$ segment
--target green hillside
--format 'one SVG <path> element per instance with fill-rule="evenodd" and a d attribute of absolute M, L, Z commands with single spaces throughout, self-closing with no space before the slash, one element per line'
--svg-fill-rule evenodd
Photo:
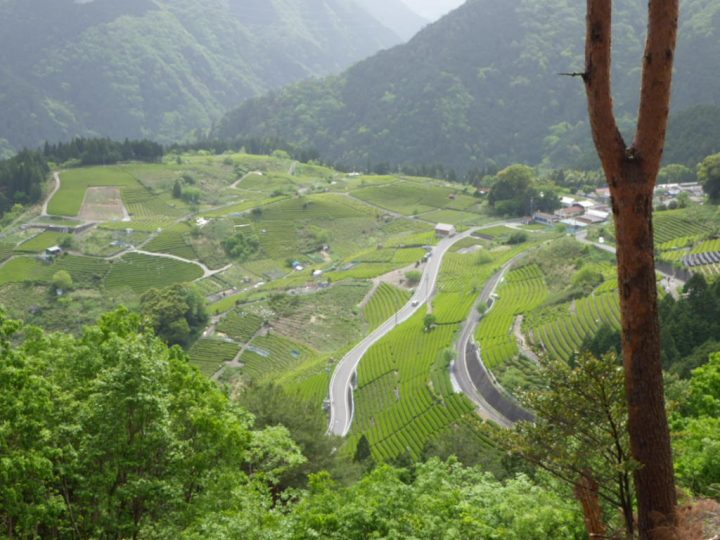
<path fill-rule="evenodd" d="M 260 92 L 307 77 L 335 72 L 401 39 L 350 0 L 331 0 L 321 3 L 292 0 L 172 0 L 140 0 L 76 2 L 72 0 L 3 0 L 0 5 L 0 154 L 10 146 L 37 145 L 44 140 L 55 140 L 79 134 L 101 134 L 116 138 L 150 136 L 163 141 L 178 140 L 196 128 L 206 128 L 227 109 Z"/>
<path fill-rule="evenodd" d="M 539 163 L 545 158 L 550 165 L 596 164 L 586 123 L 586 104 L 581 81 L 557 74 L 582 70 L 584 38 L 584 4 L 567 0 L 472 0 L 422 31 L 408 44 L 380 53 L 334 77 L 301 83 L 249 102 L 226 116 L 214 131 L 219 138 L 230 138 L 240 135 L 274 135 L 315 147 L 326 158 L 358 167 L 384 162 L 403 165 L 440 164 L 462 170 L 518 162 Z M 717 78 L 708 68 L 720 54 L 718 4 L 705 0 L 687 0 L 683 6 L 674 88 L 674 112 L 698 105 L 720 105 Z M 615 3 L 614 103 L 623 127 L 630 127 L 637 107 L 645 18 L 645 5 L 624 0 Z M 670 154 L 674 144 L 685 145 L 682 134 L 688 131 L 686 115 L 670 138 Z M 674 160 L 686 161 L 685 152 Z"/>

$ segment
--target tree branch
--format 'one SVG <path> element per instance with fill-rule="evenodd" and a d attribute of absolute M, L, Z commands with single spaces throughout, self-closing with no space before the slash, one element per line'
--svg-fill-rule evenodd
<path fill-rule="evenodd" d="M 612 182 L 613 172 L 617 170 L 625 153 L 626 145 L 618 128 L 613 110 L 613 102 L 611 92 L 611 62 L 612 0 L 587 0 L 587 30 L 585 52 L 585 82 L 591 128 L 595 145 L 609 181 Z"/>
<path fill-rule="evenodd" d="M 655 178 L 660 166 L 668 121 L 674 53 L 677 37 L 679 10 L 679 0 L 649 0 L 648 34 L 644 56 L 640 105 L 636 137 L 633 145 L 642 160 L 646 175 Z"/>

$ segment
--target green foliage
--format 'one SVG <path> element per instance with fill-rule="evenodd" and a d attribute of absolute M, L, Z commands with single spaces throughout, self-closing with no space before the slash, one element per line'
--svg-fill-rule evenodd
<path fill-rule="evenodd" d="M 672 164 L 672 163 L 662 167 L 658 175 L 657 180 L 658 184 L 681 183 L 694 181 L 695 177 L 693 170 L 686 166 L 681 164 Z"/>
<path fill-rule="evenodd" d="M 523 398 L 524 405 L 535 413 L 535 422 L 519 422 L 513 431 L 498 435 L 508 448 L 572 485 L 584 477 L 598 481 L 601 498 L 611 504 L 613 513 L 618 507 L 623 511 L 625 528 L 629 535 L 633 530 L 633 509 L 632 472 L 634 465 L 631 457 L 627 432 L 627 409 L 624 393 L 624 372 L 614 353 L 598 359 L 587 354 L 579 356 L 572 367 L 562 361 L 555 361 L 541 366 L 542 388 L 526 393 Z"/>
<path fill-rule="evenodd" d="M 40 153 L 24 150 L 17 155 L 6 160 L 0 161 L 0 216 L 17 204 L 30 205 L 40 200 L 46 178 L 50 171 L 48 164 Z"/>
<path fill-rule="evenodd" d="M 520 231 L 518 231 L 510 235 L 506 243 L 512 245 L 521 244 L 527 241 L 528 237 L 527 233 Z"/>
<path fill-rule="evenodd" d="M 376 164 L 419 165 L 439 164 L 462 171 L 474 168 L 489 171 L 516 162 L 573 165 L 591 170 L 599 167 L 589 133 L 584 92 L 581 85 L 570 86 L 558 80 L 557 74 L 583 64 L 582 38 L 586 5 L 568 0 L 526 1 L 519 5 L 481 0 L 467 3 L 421 33 L 405 45 L 350 68 L 340 76 L 293 85 L 275 94 L 245 104 L 222 119 L 214 133 L 224 139 L 239 135 L 274 135 L 316 148 L 325 158 L 359 167 Z M 718 100 L 713 77 L 706 69 L 720 53 L 720 46 L 706 37 L 719 30 L 714 7 L 702 0 L 690 0 L 684 4 L 674 82 L 674 110 L 681 111 L 696 105 L 709 105 L 671 123 L 668 161 L 693 166 L 705 156 L 720 149 Z M 643 43 L 639 37 L 645 29 L 645 13 L 633 2 L 623 0 L 614 6 L 616 28 L 613 84 L 621 130 L 634 125 Z M 427 77 L 430 72 L 440 74 L 432 80 Z M 511 42 L 503 42 L 506 35 L 513 35 Z"/>
<path fill-rule="evenodd" d="M 205 300 L 194 287 L 180 284 L 176 284 L 164 289 L 150 289 L 143 294 L 140 299 L 140 305 L 141 313 L 150 320 L 150 324 L 160 338 L 170 345 L 187 345 L 192 339 L 205 325 L 208 319 Z"/>
<path fill-rule="evenodd" d="M 425 332 L 431 331 L 435 326 L 437 322 L 437 317 L 431 313 L 427 313 L 423 318 L 423 328 Z"/>
<path fill-rule="evenodd" d="M 336 438 L 327 436 L 325 432 L 327 428 L 325 415 L 315 404 L 285 391 L 278 384 L 268 383 L 259 385 L 247 385 L 238 395 L 238 403 L 254 415 L 256 428 L 261 429 L 273 426 L 281 425 L 287 428 L 293 440 L 296 441 L 307 461 L 282 477 L 280 487 L 306 487 L 309 474 L 330 470 L 334 477 L 346 481 L 353 480 L 361 472 L 335 451 L 339 442 Z"/>
<path fill-rule="evenodd" d="M 549 189 L 541 190 L 536 187 L 537 179 L 535 171 L 526 165 L 515 164 L 499 172 L 494 180 L 488 197 L 488 201 L 498 214 L 503 215 L 519 216 L 526 215 L 535 211 L 551 212 L 560 206 L 559 197 Z M 519 243 L 521 233 L 515 232 L 511 236 L 515 243 Z"/>
<path fill-rule="evenodd" d="M 170 349 L 144 329 L 140 318 L 121 310 L 103 317 L 97 326 L 87 328 L 81 338 L 43 332 L 0 317 L 0 415 L 11 420 L 0 433 L 0 475 L 0 522 L 8 536 L 53 537 L 59 530 L 78 537 L 136 537 L 149 535 L 155 529 L 169 535 L 192 525 L 201 510 L 220 493 L 241 491 L 245 500 L 260 508 L 266 505 L 263 492 L 289 470 L 305 461 L 282 427 L 253 432 L 251 417 L 236 407 L 210 382 L 190 367 L 179 349 Z"/>
<path fill-rule="evenodd" d="M 43 147 L 43 155 L 47 160 L 60 164 L 65 164 L 69 162 L 76 162 L 81 166 L 96 165 L 109 165 L 124 161 L 134 161 L 155 162 L 160 160 L 164 153 L 163 146 L 148 139 L 131 141 L 127 139 L 121 143 L 105 138 L 84 138 L 80 137 L 65 143 L 50 144 L 46 142 Z"/>
<path fill-rule="evenodd" d="M 684 290 L 688 295 L 676 301 L 669 295 L 662 299 L 659 306 L 663 363 L 664 367 L 685 377 L 689 375 L 691 370 L 705 361 L 708 353 L 720 350 L 717 346 L 717 337 L 720 333 L 720 283 L 716 282 L 712 285 L 708 285 L 702 276 L 696 274 L 686 284 Z"/>
<path fill-rule="evenodd" d="M 72 278 L 68 272 L 64 270 L 61 270 L 53 274 L 51 282 L 52 285 L 55 290 L 68 291 L 72 288 L 73 284 Z"/>
<path fill-rule="evenodd" d="M 415 270 L 412 270 L 405 272 L 405 278 L 408 285 L 413 286 L 417 285 L 420 281 L 422 277 L 422 272 Z"/>
<path fill-rule="evenodd" d="M 699 164 L 697 173 L 698 179 L 703 184 L 703 189 L 708 196 L 711 202 L 716 203 L 720 202 L 720 153 L 718 153 L 707 157 Z"/>
<path fill-rule="evenodd" d="M 718 498 L 720 491 L 720 353 L 711 354 L 706 364 L 694 370 L 690 379 L 688 393 L 680 404 L 680 410 L 672 416 L 673 440 L 676 473 L 680 481 L 698 495 Z"/>
<path fill-rule="evenodd" d="M 222 245 L 228 256 L 236 259 L 241 262 L 248 259 L 257 252 L 260 246 L 260 242 L 255 235 L 237 232 L 234 235 L 222 241 Z"/>
<path fill-rule="evenodd" d="M 309 494 L 291 518 L 290 537 L 315 537 L 332 539 L 391 538 L 503 538 L 508 540 L 573 539 L 583 538 L 583 525 L 571 503 L 533 484 L 523 475 L 501 484 L 479 469 L 465 469 L 456 462 L 443 463 L 435 459 L 408 470 L 394 469 L 386 465 L 379 467 L 353 486 L 343 489 L 323 474 L 313 476 Z"/>

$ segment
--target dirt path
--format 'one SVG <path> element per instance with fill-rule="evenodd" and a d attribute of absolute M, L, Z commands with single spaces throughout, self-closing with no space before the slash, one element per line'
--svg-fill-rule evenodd
<path fill-rule="evenodd" d="M 262 176 L 263 175 L 262 171 L 250 171 L 237 180 L 232 184 L 231 183 L 230 188 L 237 188 L 237 187 L 240 183 L 251 175 L 258 175 Z"/>
<path fill-rule="evenodd" d="M 514 321 L 513 332 L 521 354 L 535 363 L 539 365 L 539 358 L 530 348 L 524 335 L 522 332 L 522 324 L 524 319 L 524 315 L 518 315 Z"/>
<path fill-rule="evenodd" d="M 239 360 L 251 345 L 251 344 L 256 338 L 267 334 L 267 330 L 264 325 L 243 345 L 235 356 L 231 361 L 225 362 L 221 368 L 213 374 L 212 379 L 217 382 L 226 368 L 240 368 L 244 366 Z"/>
<path fill-rule="evenodd" d="M 48 215 L 47 211 L 48 207 L 50 201 L 60 188 L 61 186 L 59 173 L 54 171 L 53 175 L 54 181 L 54 186 L 46 199 L 43 204 L 41 214 L 42 217 L 47 217 Z"/>

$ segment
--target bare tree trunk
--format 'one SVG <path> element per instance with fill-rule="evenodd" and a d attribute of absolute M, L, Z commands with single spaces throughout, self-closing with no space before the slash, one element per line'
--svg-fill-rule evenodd
<path fill-rule="evenodd" d="M 615 221 L 626 394 L 629 414 L 628 425 L 632 457 L 641 465 L 634 474 L 638 504 L 638 528 L 641 540 L 651 538 L 655 527 L 674 524 L 676 500 L 669 432 L 664 403 L 652 222 L 652 197 L 662 155 L 668 118 L 673 60 L 678 21 L 678 0 L 650 0 L 648 34 L 644 59 L 640 109 L 636 137 L 632 146 L 627 147 L 618 129 L 614 115 L 611 91 L 611 36 L 612 0 L 587 0 L 586 68 L 583 77 L 586 87 L 593 138 L 611 191 Z"/>
<path fill-rule="evenodd" d="M 606 530 L 599 498 L 599 485 L 590 475 L 582 475 L 575 485 L 574 492 L 575 496 L 582 505 L 586 529 L 590 539 L 606 538 Z"/>

